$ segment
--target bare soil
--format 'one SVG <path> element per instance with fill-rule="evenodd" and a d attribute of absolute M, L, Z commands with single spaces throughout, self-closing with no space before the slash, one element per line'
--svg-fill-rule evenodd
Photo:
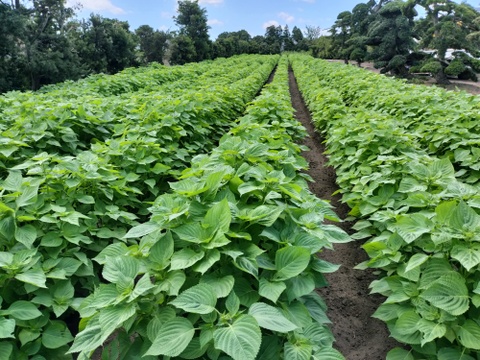
<path fill-rule="evenodd" d="M 369 285 L 375 278 L 371 271 L 354 270 L 354 266 L 367 259 L 367 255 L 361 248 L 361 242 L 352 242 L 347 244 L 336 244 L 333 251 L 327 250 L 319 254 L 321 258 L 330 262 L 342 265 L 338 272 L 326 275 L 330 286 L 318 290 L 328 305 L 328 315 L 332 323 L 331 328 L 336 340 L 335 347 L 349 360 L 384 360 L 388 351 L 399 345 L 390 337 L 384 323 L 371 317 L 374 312 L 384 299 L 379 296 L 369 295 Z M 294 75 L 291 70 L 289 75 L 291 99 L 296 112 L 296 117 L 305 127 L 310 135 L 303 142 L 310 150 L 301 154 L 305 157 L 311 166 L 307 173 L 316 181 L 309 185 L 312 192 L 319 198 L 330 201 L 340 219 L 347 218 L 349 210 L 348 206 L 342 203 L 340 194 L 332 195 L 338 188 L 334 169 L 327 165 L 328 159 L 324 154 L 325 150 L 322 137 L 316 132 L 311 120 L 311 116 L 298 89 Z M 338 224 L 348 233 L 352 233 L 352 223 L 344 222 Z"/>

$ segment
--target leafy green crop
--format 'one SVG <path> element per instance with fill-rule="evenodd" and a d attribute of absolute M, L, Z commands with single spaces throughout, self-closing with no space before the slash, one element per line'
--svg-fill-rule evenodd
<path fill-rule="evenodd" d="M 302 148 L 291 141 L 304 135 L 305 131 L 294 119 L 288 91 L 287 60 L 282 58 L 274 80 L 249 107 L 246 114 L 231 131 L 223 136 L 218 147 L 208 155 L 199 155 L 193 159 L 191 168 L 185 170 L 179 181 L 170 183 L 172 192 L 160 195 L 149 209 L 151 215 L 148 221 L 131 228 L 124 237 L 133 243 L 116 242 L 103 249 L 93 260 L 101 264 L 104 281 L 80 304 L 82 330 L 76 337 L 70 351 L 86 358 L 113 334 L 120 341 L 114 341 L 103 349 L 104 358 L 127 358 L 130 352 L 145 358 L 212 359 L 344 359 L 333 347 L 333 337 L 326 324 L 325 305 L 314 289 L 326 284 L 323 273 L 335 271 L 337 267 L 319 259 L 315 254 L 335 242 L 350 242 L 348 235 L 335 226 L 324 224 L 323 219 L 338 220 L 330 205 L 309 192 L 305 178 L 300 171 L 305 168 L 307 162 L 299 155 Z"/>
<path fill-rule="evenodd" d="M 138 255 L 142 252 L 135 238 L 126 235 L 129 229 L 145 221 L 150 215 L 148 210 L 157 196 L 168 190 L 168 181 L 173 181 L 189 164 L 193 156 L 209 151 L 233 121 L 263 85 L 278 60 L 276 56 L 259 56 L 246 63 L 251 72 L 247 78 L 243 71 L 228 67 L 229 75 L 206 84 L 203 91 L 185 91 L 185 96 L 174 100 L 168 98 L 162 102 L 153 95 L 140 101 L 141 95 L 137 92 L 130 108 L 125 100 L 118 100 L 125 108 L 116 114 L 111 113 L 103 119 L 104 130 L 93 114 L 80 113 L 56 116 L 53 98 L 40 105 L 39 113 L 48 108 L 47 128 L 38 127 L 35 116 L 23 118 L 20 111 L 16 120 L 16 126 L 2 132 L 2 137 L 17 144 L 2 153 L 0 192 L 0 325 L 0 359 L 71 359 L 73 355 L 65 355 L 79 327 L 78 310 L 81 302 L 105 281 L 120 281 L 122 286 L 130 287 L 129 276 L 136 268 L 132 268 L 120 279 L 116 279 L 118 267 L 124 265 L 115 263 L 105 272 L 100 271 L 102 263 L 98 255 L 112 244 L 123 245 Z M 84 142 L 74 130 L 82 128 L 72 126 L 75 118 L 87 129 L 94 129 L 104 134 L 102 139 L 94 137 Z M 135 278 L 137 297 L 149 288 L 149 279 L 145 278 L 140 282 Z M 168 207 L 169 211 L 181 211 L 183 204 Z M 111 132 L 105 131 L 110 119 L 112 123 Z M 68 128 L 72 137 L 61 137 Z M 22 94 L 16 108 L 22 108 Z M 252 64 L 257 64 L 255 71 L 251 71 Z M 237 81 L 229 83 L 234 76 L 238 77 Z M 16 94 L 6 94 L 13 98 Z M 27 108 L 34 105 L 24 104 Z"/>
<path fill-rule="evenodd" d="M 331 163 L 337 168 L 337 180 L 343 194 L 343 200 L 352 208 L 351 215 L 361 219 L 354 227 L 357 231 L 353 238 L 369 240 L 362 246 L 371 258 L 357 267 L 381 269 L 383 277 L 371 284 L 372 293 L 383 294 L 387 298 L 373 316 L 386 322 L 393 338 L 411 346 L 411 350 L 393 349 L 386 359 L 474 359 L 480 356 L 479 288 L 480 268 L 480 197 L 478 188 L 461 180 L 469 178 L 469 170 L 458 173 L 448 157 L 437 157 L 419 141 L 419 133 L 409 133 L 397 117 L 375 109 L 366 100 L 367 108 L 361 106 L 359 94 L 368 93 L 369 81 L 360 79 L 355 85 L 347 73 L 351 70 L 302 56 L 293 56 L 293 67 L 301 89 L 312 112 L 317 128 L 325 134 Z M 328 83 L 344 83 L 350 96 L 346 97 Z M 450 121 L 447 117 L 443 124 L 437 122 L 436 127 L 439 133 L 449 132 Z M 412 109 L 403 102 L 402 112 L 407 113 Z M 388 102 L 388 91 L 379 97 Z M 399 101 L 397 94 L 393 94 L 390 101 Z M 425 106 L 425 111 L 435 111 Z M 338 73 L 331 68 L 339 68 Z"/>

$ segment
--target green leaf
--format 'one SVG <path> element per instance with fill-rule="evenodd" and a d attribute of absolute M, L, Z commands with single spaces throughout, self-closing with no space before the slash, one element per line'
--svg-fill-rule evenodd
<path fill-rule="evenodd" d="M 228 296 L 232 290 L 235 282 L 234 276 L 230 275 L 224 276 L 226 277 L 219 278 L 212 276 L 204 276 L 200 279 L 200 283 L 204 283 L 209 285 L 213 288 L 217 298 L 224 298 Z"/>
<path fill-rule="evenodd" d="M 276 253 L 275 260 L 275 264 L 277 271 L 275 275 L 275 280 L 284 280 L 292 278 L 296 276 L 305 270 L 308 265 L 310 261 L 310 252 L 308 249 L 300 247 L 291 246 L 278 250 Z"/>
<path fill-rule="evenodd" d="M 480 350 L 480 327 L 477 323 L 472 320 L 467 320 L 456 332 L 460 342 L 462 345 L 469 349 Z"/>
<path fill-rule="evenodd" d="M 462 266 L 469 271 L 474 267 L 480 264 L 480 243 L 470 243 L 466 244 L 462 243 L 457 245 L 453 246 L 450 253 L 451 257 L 459 261 Z"/>
<path fill-rule="evenodd" d="M 38 309 L 33 303 L 26 301 L 20 300 L 13 303 L 8 309 L 3 311 L 4 315 L 9 315 L 18 320 L 31 320 L 42 316 L 42 313 Z"/>
<path fill-rule="evenodd" d="M 235 360 L 254 360 L 260 348 L 261 340 L 261 332 L 256 320 L 252 316 L 246 315 L 240 315 L 232 324 L 228 324 L 224 327 L 216 329 L 213 334 L 215 347 L 216 348 L 223 351 Z"/>
<path fill-rule="evenodd" d="M 225 198 L 213 206 L 208 210 L 203 221 L 203 226 L 212 228 L 224 233 L 228 232 L 230 227 L 231 219 L 231 213 L 230 208 L 228 202 L 226 198 Z"/>
<path fill-rule="evenodd" d="M 37 231 L 35 227 L 31 225 L 26 225 L 22 227 L 17 227 L 15 231 L 15 239 L 19 242 L 23 244 L 27 249 L 31 249 L 33 244 L 37 237 Z"/>
<path fill-rule="evenodd" d="M 185 248 L 181 250 L 174 253 L 171 259 L 171 270 L 179 270 L 179 269 L 183 270 L 190 267 L 195 264 L 202 259 L 206 254 L 202 251 L 197 252 L 189 248 Z"/>
<path fill-rule="evenodd" d="M 441 323 L 437 323 L 423 319 L 421 319 L 418 324 L 418 331 L 422 332 L 423 336 L 421 344 L 423 346 L 427 343 L 432 341 L 435 339 L 444 337 L 446 333 L 447 329 L 446 325 Z"/>
<path fill-rule="evenodd" d="M 296 298 L 299 298 L 303 296 L 311 293 L 315 288 L 315 280 L 312 274 L 308 273 L 299 275 L 292 279 L 286 281 L 287 289 L 287 294 L 289 301 L 291 301 Z"/>
<path fill-rule="evenodd" d="M 225 305 L 227 309 L 232 316 L 236 315 L 239 309 L 240 305 L 240 300 L 233 290 L 228 296 L 226 300 Z"/>
<path fill-rule="evenodd" d="M 69 330 L 63 322 L 58 321 L 54 321 L 44 329 L 42 335 L 42 343 L 46 348 L 51 349 L 56 349 L 65 345 L 71 342 L 73 338 Z"/>
<path fill-rule="evenodd" d="M 291 322 L 281 313 L 279 309 L 264 303 L 259 302 L 251 305 L 248 314 L 252 316 L 256 319 L 259 326 L 266 329 L 279 332 L 286 333 L 292 331 L 298 327 Z"/>
<path fill-rule="evenodd" d="M 415 254 L 409 259 L 409 260 L 406 267 L 405 272 L 411 271 L 426 262 L 429 258 L 429 256 L 425 254 L 419 253 Z"/>
<path fill-rule="evenodd" d="M 16 204 L 18 209 L 19 208 L 32 204 L 35 200 L 38 194 L 38 191 L 39 185 L 32 186 L 26 185 L 27 186 L 22 186 L 20 195 L 16 200 Z"/>
<path fill-rule="evenodd" d="M 102 276 L 107 280 L 112 283 L 118 284 L 129 283 L 133 283 L 134 278 L 136 277 L 138 273 L 140 268 L 139 262 L 136 258 L 125 256 L 120 257 L 112 257 L 108 258 L 106 262 L 102 272 Z"/>
<path fill-rule="evenodd" d="M 465 283 L 465 280 L 461 274 L 452 272 L 442 276 L 423 292 L 420 296 L 431 303 L 432 305 L 445 311 L 452 315 L 457 316 L 466 312 L 469 307 L 469 301 L 468 290 Z"/>
<path fill-rule="evenodd" d="M 299 343 L 293 344 L 287 341 L 284 346 L 284 360 L 311 360 L 312 351 L 313 349 L 311 345 L 303 343 Z"/>
<path fill-rule="evenodd" d="M 219 251 L 216 249 L 211 249 L 213 250 L 208 250 L 205 257 L 200 261 L 196 263 L 193 267 L 193 271 L 201 273 L 202 275 L 206 273 L 213 265 L 219 261 L 221 256 Z"/>
<path fill-rule="evenodd" d="M 124 238 L 128 239 L 129 238 L 139 238 L 154 232 L 161 229 L 161 226 L 155 223 L 145 223 L 136 226 L 130 229 L 124 237 Z"/>
<path fill-rule="evenodd" d="M 391 350 L 390 350 L 387 355 L 386 360 L 415 360 L 414 356 L 410 353 L 412 352 L 401 348 L 395 348 Z"/>
<path fill-rule="evenodd" d="M 99 317 L 99 321 L 103 332 L 111 334 L 117 328 L 126 321 L 136 314 L 137 307 L 133 304 L 125 304 L 121 304 L 107 307 L 100 310 Z"/>
<path fill-rule="evenodd" d="M 411 243 L 417 239 L 422 235 L 426 233 L 430 233 L 433 229 L 434 226 L 431 220 L 421 214 L 413 213 L 406 215 L 399 215 L 395 224 L 388 226 L 388 229 L 393 232 L 397 232 L 407 243 Z"/>
<path fill-rule="evenodd" d="M 261 296 L 270 300 L 275 304 L 282 293 L 286 288 L 286 284 L 283 282 L 270 282 L 267 280 L 263 278 L 261 278 L 259 282 L 259 293 Z"/>
<path fill-rule="evenodd" d="M 1 317 L 0 318 L 0 339 L 11 338 L 15 338 L 14 333 L 16 323 L 14 319 L 8 319 Z"/>
<path fill-rule="evenodd" d="M 183 271 L 172 271 L 167 273 L 167 277 L 160 282 L 155 290 L 156 293 L 163 291 L 165 291 L 168 295 L 172 296 L 176 296 L 185 282 L 187 277 Z"/>
<path fill-rule="evenodd" d="M 208 314 L 215 310 L 217 299 L 214 289 L 210 285 L 206 284 L 199 284 L 184 291 L 174 300 L 169 303 L 175 306 L 175 307 L 180 308 L 187 312 L 195 313 L 200 314 Z"/>
<path fill-rule="evenodd" d="M 330 347 L 326 347 L 319 350 L 315 351 L 313 355 L 312 356 L 312 360 L 345 360 L 344 356 L 338 351 Z"/>
<path fill-rule="evenodd" d="M 42 269 L 37 268 L 33 268 L 31 269 L 26 271 L 20 274 L 15 275 L 15 279 L 16 279 L 28 284 L 43 288 L 46 288 L 45 282 L 47 281 L 47 278 L 42 270 Z"/>
<path fill-rule="evenodd" d="M 438 351 L 438 360 L 475 360 L 474 358 L 454 348 L 443 348 Z"/>
<path fill-rule="evenodd" d="M 172 236 L 170 232 L 169 232 L 157 241 L 152 247 L 150 251 L 149 259 L 155 262 L 155 268 L 159 270 L 163 270 L 170 264 L 170 260 L 174 252 L 174 241 Z"/>
<path fill-rule="evenodd" d="M 0 360 L 9 360 L 11 359 L 11 355 L 13 351 L 13 346 L 11 343 L 7 342 L 0 342 Z M 1 330 L 1 326 L 0 328 Z"/>
<path fill-rule="evenodd" d="M 76 198 L 77 201 L 84 204 L 95 204 L 95 198 L 89 195 L 78 195 Z"/>
<path fill-rule="evenodd" d="M 191 341 L 195 333 L 195 330 L 191 322 L 185 318 L 178 317 L 163 324 L 157 334 L 157 336 L 154 340 L 151 346 L 145 354 L 144 356 L 148 355 L 153 356 L 166 355 L 164 356 L 174 357 L 180 355 L 187 347 Z"/>

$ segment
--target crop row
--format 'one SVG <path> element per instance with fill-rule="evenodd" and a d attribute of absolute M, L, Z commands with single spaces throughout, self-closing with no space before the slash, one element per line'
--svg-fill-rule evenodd
<path fill-rule="evenodd" d="M 170 183 L 171 192 L 158 197 L 149 210 L 151 214 L 149 221 L 132 228 L 125 236 L 125 242 L 117 242 L 105 248 L 94 260 L 103 266 L 102 274 L 105 281 L 79 307 L 83 329 L 76 337 L 70 352 L 80 352 L 80 359 L 85 359 L 113 333 L 117 339 L 103 349 L 103 357 L 114 359 L 119 354 L 140 354 L 145 359 L 228 359 L 243 360 L 344 359 L 332 346 L 333 337 L 326 324 L 325 305 L 314 289 L 326 285 L 323 273 L 335 271 L 338 267 L 317 258 L 316 253 L 334 242 L 349 242 L 349 238 L 339 227 L 324 224 L 324 218 L 337 219 L 329 204 L 310 194 L 303 171 L 307 164 L 300 154 L 302 148 L 293 142 L 305 135 L 305 130 L 294 118 L 288 90 L 287 59 L 282 57 L 273 81 L 249 107 L 246 114 L 209 155 L 199 155 L 193 159 L 191 168 L 184 170 L 180 181 Z"/>
<path fill-rule="evenodd" d="M 478 188 L 460 181 L 449 158 L 438 158 L 435 151 L 429 151 L 417 141 L 418 134 L 408 132 L 404 123 L 395 114 L 390 116 L 387 110 L 377 111 L 365 98 L 355 94 L 352 77 L 338 64 L 333 71 L 330 64 L 304 56 L 292 56 L 293 68 L 301 90 L 311 112 L 317 129 L 324 134 L 331 163 L 336 169 L 344 201 L 352 208 L 351 214 L 361 219 L 353 226 L 357 231 L 355 238 L 369 240 L 362 246 L 371 258 L 358 267 L 381 269 L 384 277 L 371 283 L 372 292 L 388 297 L 373 315 L 386 322 L 393 338 L 411 346 L 410 350 L 396 348 L 390 351 L 387 359 L 475 360 L 480 356 L 480 214 L 480 196 Z M 451 126 L 449 118 L 441 118 L 435 123 L 430 118 L 430 137 L 446 133 Z M 341 82 L 349 90 L 349 103 L 337 87 L 328 84 Z M 360 80 L 360 88 L 367 93 L 368 80 Z M 379 96 L 387 103 L 389 91 L 382 89 L 385 95 Z M 404 103 L 402 111 L 407 114 L 411 109 Z M 360 102 L 352 99 L 362 99 L 368 104 L 366 109 Z M 398 101 L 398 96 L 394 92 L 392 102 Z M 447 100 L 455 95 L 444 95 Z M 458 101 L 465 98 L 461 93 Z"/>
<path fill-rule="evenodd" d="M 76 137 L 62 139 L 60 134 L 46 132 L 28 147 L 20 145 L 9 154 L 3 154 L 0 189 L 0 359 L 69 359 L 72 355 L 64 355 L 72 338 L 71 332 L 78 332 L 78 305 L 103 281 L 97 263 L 91 262 L 104 248 L 113 243 L 132 245 L 131 241 L 124 238 L 127 230 L 150 215 L 148 210 L 157 196 L 168 190 L 168 183 L 188 166 L 193 156 L 208 151 L 216 145 L 218 140 L 264 84 L 278 60 L 278 56 L 256 57 L 257 69 L 248 76 L 232 84 L 206 86 L 203 92 L 191 92 L 176 100 L 155 103 L 153 96 L 142 103 L 136 98 L 131 108 L 126 110 L 130 117 L 118 118 L 114 126 L 115 136 L 104 140 Z M 51 115 L 47 122 L 51 130 L 57 126 L 76 130 L 82 127 L 66 126 L 65 117 Z M 10 129 L 2 132 L 3 137 L 15 141 L 17 135 Z M 19 115 L 18 124 L 24 122 L 27 133 L 31 128 Z M 95 116 L 86 122 L 95 129 Z M 82 141 L 86 150 L 75 148 Z M 168 211 L 176 211 L 176 205 L 172 204 Z M 66 146 L 72 146 L 75 151 L 66 151 Z M 60 147 L 51 141 L 62 142 Z"/>
<path fill-rule="evenodd" d="M 457 177 L 470 184 L 477 184 L 480 180 L 480 97 L 464 93 L 449 92 L 439 88 L 414 85 L 395 79 L 377 75 L 358 68 L 339 66 L 333 63 L 315 64 L 312 70 L 317 73 L 323 86 L 337 90 L 343 101 L 349 106 L 372 110 L 396 119 L 398 126 L 431 155 L 450 159 L 457 169 Z"/>

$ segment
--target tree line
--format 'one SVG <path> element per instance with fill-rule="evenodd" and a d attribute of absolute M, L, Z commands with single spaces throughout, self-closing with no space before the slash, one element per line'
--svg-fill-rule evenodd
<path fill-rule="evenodd" d="M 449 77 L 477 80 L 476 73 L 480 72 L 480 61 L 476 58 L 480 57 L 480 14 L 472 5 L 446 0 L 372 0 L 357 5 L 351 10 L 340 13 L 331 29 L 331 35 L 329 45 L 329 56 L 342 59 L 346 62 L 355 61 L 359 63 L 369 60 L 383 73 L 390 73 L 397 76 L 407 77 L 414 73 L 429 73 L 434 75 L 438 83 L 447 84 Z"/>
<path fill-rule="evenodd" d="M 75 19 L 75 13 L 78 9 L 66 6 L 66 0 L 35 0 L 23 3 L 18 0 L 4 1 L 0 0 L 0 82 L 0 93 L 12 90 L 35 90 L 44 85 L 69 80 L 76 80 L 95 73 L 113 74 L 127 67 L 140 66 L 153 62 L 161 63 L 165 60 L 172 64 L 180 64 L 246 53 L 255 54 L 272 54 L 287 50 L 291 51 L 308 50 L 310 40 L 295 26 L 290 34 L 288 27 L 274 26 L 267 28 L 264 36 L 251 36 L 246 30 L 221 33 L 215 41 L 211 41 L 208 34 L 207 15 L 206 10 L 200 7 L 197 1 L 178 1 L 178 14 L 174 18 L 178 30 L 172 32 L 156 30 L 148 25 L 142 25 L 132 32 L 128 22 L 104 17 L 97 14 L 91 14 L 88 19 Z"/>

